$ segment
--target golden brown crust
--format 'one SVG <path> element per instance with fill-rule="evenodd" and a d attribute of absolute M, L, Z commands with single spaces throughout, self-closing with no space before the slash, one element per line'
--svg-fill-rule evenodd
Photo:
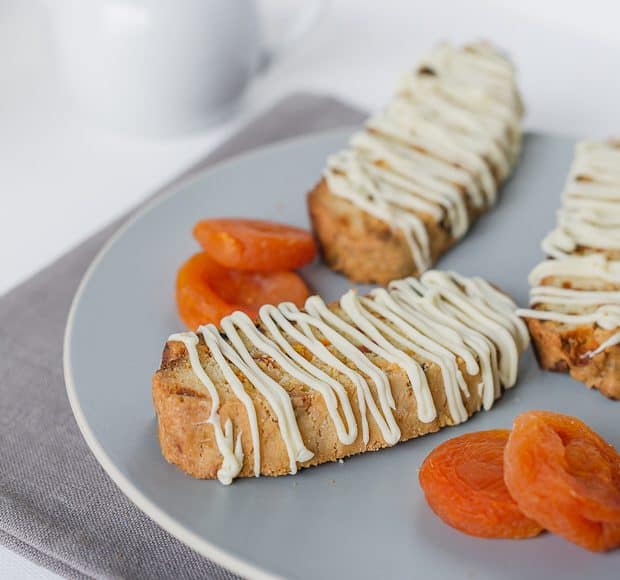
<path fill-rule="evenodd" d="M 584 383 L 590 388 L 598 389 L 604 395 L 612 399 L 620 399 L 620 345 L 611 346 L 593 357 L 586 357 L 586 353 L 595 349 L 614 334 L 614 330 L 605 330 L 595 325 L 579 326 L 570 326 L 553 321 L 547 321 L 531 318 L 526 318 L 540 366 L 546 370 L 558 372 L 568 372 L 573 378 Z"/>
<path fill-rule="evenodd" d="M 617 331 L 603 329 L 594 324 L 577 326 L 525 317 L 529 329 L 540 366 L 546 370 L 557 372 L 568 372 L 573 378 L 584 383 L 590 388 L 598 389 L 604 395 L 612 399 L 620 399 L 620 345 L 611 346 L 592 358 L 584 356 L 587 352 L 594 350 Z M 620 291 L 620 285 L 594 278 L 551 275 L 541 280 L 540 284 L 561 288 L 589 291 Z M 539 304 L 536 308 L 547 308 L 545 304 Z"/>
<path fill-rule="evenodd" d="M 205 423 L 211 409 L 210 398 L 190 367 L 185 346 L 179 342 L 168 342 L 165 348 L 161 367 L 153 376 L 152 393 L 158 420 L 158 436 L 163 455 L 166 459 L 194 477 L 215 479 L 222 460 L 214 439 L 213 426 Z M 366 451 L 379 449 L 387 446 L 377 425 L 368 413 L 370 437 L 367 445 L 362 441 L 361 430 L 353 444 L 345 445 L 340 442 L 322 396 L 306 387 L 282 371 L 275 361 L 246 345 L 261 368 L 287 390 L 292 402 L 303 441 L 314 457 L 300 467 L 306 467 L 332 461 Z M 401 441 L 428 434 L 453 423 L 448 407 L 439 366 L 410 352 L 422 366 L 426 374 L 437 410 L 437 418 L 428 424 L 418 420 L 416 399 L 406 374 L 400 367 L 369 353 L 367 357 L 384 370 L 389 379 L 396 405 L 394 416 L 401 431 Z M 273 412 L 261 395 L 239 371 L 238 376 L 252 400 L 257 414 L 260 435 L 261 455 L 261 474 L 275 476 L 289 473 L 289 459 Z M 253 476 L 253 450 L 247 413 L 243 405 L 231 391 L 207 348 L 201 341 L 198 348 L 202 365 L 216 386 L 220 397 L 219 415 L 223 425 L 229 417 L 233 423 L 235 433 L 241 432 L 244 460 L 241 476 Z M 330 373 L 346 387 L 359 427 L 360 415 L 354 387 L 347 377 L 327 367 L 299 344 L 295 344 L 312 363 Z M 462 398 L 469 416 L 481 408 L 481 398 L 478 386 L 481 376 L 471 376 L 464 372 L 470 395 Z M 333 355 L 339 356 L 335 348 L 328 346 Z"/>
<path fill-rule="evenodd" d="M 412 275 L 417 276 L 421 274 L 415 266 L 410 250 L 402 232 L 391 228 L 389 224 L 371 215 L 347 200 L 332 194 L 325 179 L 322 179 L 308 195 L 307 199 L 309 212 L 314 232 L 319 242 L 325 261 L 330 268 L 343 273 L 352 281 L 374 283 L 385 285 L 390 281 Z M 430 215 L 417 213 L 424 223 L 429 236 L 431 257 L 433 263 L 453 245 L 456 241 L 444 226 Z M 468 207 L 470 217 L 473 221 L 481 212 Z"/>

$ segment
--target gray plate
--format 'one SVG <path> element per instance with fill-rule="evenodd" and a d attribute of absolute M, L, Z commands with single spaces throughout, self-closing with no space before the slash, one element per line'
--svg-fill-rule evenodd
<path fill-rule="evenodd" d="M 180 262 L 198 249 L 189 232 L 198 218 L 213 216 L 252 216 L 308 226 L 304 195 L 320 174 L 326 155 L 344 145 L 350 129 L 279 144 L 219 165 L 144 210 L 115 236 L 91 266 L 77 294 L 68 323 L 65 346 L 65 372 L 68 392 L 79 426 L 96 457 L 125 494 L 160 525 L 204 555 L 240 573 L 252 577 L 339 578 L 371 579 L 405 577 L 458 578 L 618 578 L 620 554 L 593 555 L 549 534 L 529 541 L 480 540 L 458 533 L 440 522 L 425 504 L 417 480 L 417 469 L 428 452 L 442 441 L 468 431 L 510 426 L 513 418 L 524 409 L 545 408 L 580 416 L 616 445 L 620 445 L 620 406 L 564 376 L 540 372 L 530 351 L 524 356 L 519 382 L 489 413 L 480 413 L 463 425 L 388 449 L 303 471 L 296 476 L 239 480 L 227 488 L 216 481 L 195 481 L 164 461 L 159 450 L 150 392 L 150 375 L 158 367 L 161 349 L 168 334 L 181 328 L 173 300 L 174 277 Z M 501 195 L 498 205 L 478 222 L 467 237 L 442 260 L 439 267 L 482 276 L 499 285 L 524 305 L 528 297 L 527 273 L 540 258 L 539 241 L 552 226 L 572 154 L 572 140 L 528 134 L 519 168 Z M 334 299 L 349 287 L 348 281 L 317 264 L 304 273 L 315 289 L 327 299 Z"/>

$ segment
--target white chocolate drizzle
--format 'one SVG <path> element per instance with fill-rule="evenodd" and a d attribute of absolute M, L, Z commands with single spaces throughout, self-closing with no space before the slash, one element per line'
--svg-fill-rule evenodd
<path fill-rule="evenodd" d="M 256 409 L 247 391 L 248 383 L 262 396 L 275 418 L 288 455 L 291 473 L 295 473 L 299 464 L 314 457 L 302 440 L 290 394 L 285 387 L 289 380 L 319 394 L 324 401 L 337 438 L 344 445 L 351 445 L 360 437 L 366 445 L 369 441 L 369 420 L 374 421 L 387 445 L 395 445 L 402 436 L 393 412 L 397 409 L 389 379 L 380 362 L 396 365 L 406 376 L 416 402 L 418 420 L 426 423 L 436 420 L 437 412 L 425 372 L 427 361 L 439 367 L 451 419 L 457 424 L 469 418 L 463 401 L 470 393 L 459 360 L 469 376 L 480 375 L 479 391 L 484 409 L 490 409 L 503 387 L 510 388 L 516 380 L 519 353 L 528 345 L 527 328 L 515 314 L 516 307 L 510 299 L 479 278 L 465 278 L 453 273 L 429 271 L 419 280 L 412 278 L 392 282 L 388 289 L 377 289 L 360 298 L 354 290 L 345 293 L 336 306 L 327 306 L 319 296 L 309 297 L 302 311 L 291 303 L 264 306 L 259 310 L 260 328 L 244 313 L 236 312 L 221 320 L 222 335 L 213 324 L 198 328 L 211 359 L 209 365 L 203 365 L 200 359 L 198 335 L 193 333 L 172 334 L 168 341 L 181 341 L 187 350 L 190 366 L 210 399 L 210 412 L 205 422 L 213 426 L 216 445 L 224 459 L 217 475 L 222 483 L 229 484 L 242 470 L 244 459 L 241 436 L 229 419 L 222 430 L 219 415 L 221 397 L 217 390 L 228 389 L 243 403 L 250 428 L 253 473 L 258 476 L 261 470 L 259 425 Z M 281 380 L 275 380 L 265 369 L 265 360 L 279 369 Z M 350 396 L 356 401 L 360 419 L 358 426 Z"/>
<path fill-rule="evenodd" d="M 608 259 L 602 254 L 572 255 L 556 259 L 544 260 L 532 269 L 529 276 L 529 282 L 531 286 L 538 286 L 547 278 L 557 277 L 566 278 L 586 278 L 598 280 L 610 284 L 620 284 L 620 261 Z"/>
<path fill-rule="evenodd" d="M 199 357 L 197 347 L 199 340 L 196 334 L 189 332 L 172 334 L 167 340 L 172 341 L 178 341 L 184 344 L 187 351 L 192 370 L 197 376 L 209 395 L 211 402 L 211 408 L 209 416 L 204 422 L 212 425 L 216 439 L 216 443 L 223 459 L 222 464 L 217 473 L 219 481 L 224 484 L 230 484 L 242 469 L 243 461 L 243 450 L 241 444 L 241 433 L 238 434 L 236 442 L 233 438 L 232 422 L 228 420 L 223 431 L 218 413 L 219 405 L 219 397 L 217 389 L 211 379 L 202 366 Z M 249 415 L 254 411 L 246 407 Z"/>
<path fill-rule="evenodd" d="M 595 325 L 605 330 L 620 329 L 620 260 L 610 257 L 608 253 L 620 250 L 620 145 L 616 143 L 601 143 L 584 141 L 578 144 L 563 194 L 563 206 L 558 213 L 557 226 L 542 242 L 542 249 L 550 258 L 538 264 L 530 274 L 530 308 L 517 310 L 519 316 L 574 326 L 583 325 Z M 594 349 L 584 354 L 582 358 L 591 358 L 620 343 L 620 332 L 616 332 Z M 602 289 L 585 289 L 589 286 Z"/>
<path fill-rule="evenodd" d="M 530 306 L 541 305 L 540 309 L 518 309 L 517 315 L 544 320 L 548 320 L 578 326 L 576 325 L 596 324 L 603 329 L 611 330 L 620 326 L 620 291 L 591 291 L 560 288 L 549 286 L 538 286 L 531 289 L 530 296 Z"/>
<path fill-rule="evenodd" d="M 349 148 L 329 157 L 324 174 L 329 190 L 404 234 L 418 273 L 425 271 L 432 263 L 429 235 L 423 216 L 442 223 L 455 239 L 462 237 L 471 225 L 468 205 L 475 209 L 487 208 L 495 202 L 498 183 L 509 175 L 520 150 L 521 136 L 519 122 L 523 110 L 516 88 L 514 70 L 510 62 L 485 43 L 479 43 L 461 49 L 447 44 L 438 46 L 420 62 L 417 70 L 404 77 L 393 100 L 384 110 L 367 121 L 365 129 L 352 137 Z"/>
<path fill-rule="evenodd" d="M 547 255 L 556 258 L 566 257 L 580 248 L 594 248 L 604 250 L 620 250 L 620 145 L 592 142 L 581 142 L 576 146 L 575 160 L 571 168 L 563 194 L 563 207 L 558 211 L 557 226 L 543 241 L 542 246 Z"/>

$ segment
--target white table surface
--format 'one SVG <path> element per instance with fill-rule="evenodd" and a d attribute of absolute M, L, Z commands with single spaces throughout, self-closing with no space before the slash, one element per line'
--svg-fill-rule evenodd
<path fill-rule="evenodd" d="M 333 94 L 369 110 L 379 108 L 388 98 L 398 77 L 433 43 L 444 38 L 457 42 L 486 37 L 506 48 L 517 62 L 527 109 L 526 123 L 529 128 L 578 136 L 603 137 L 620 134 L 620 37 L 617 31 L 620 9 L 616 0 L 563 1 L 519 0 L 471 0 L 464 2 L 441 0 L 334 0 L 318 29 L 252 85 L 236 118 L 210 131 L 182 138 L 150 140 L 111 133 L 91 125 L 73 112 L 56 78 L 53 45 L 49 29 L 49 3 L 44 0 L 0 0 L 0 295 L 78 243 L 82 239 L 141 200 L 159 186 L 202 157 L 243 124 L 282 97 L 295 90 L 311 90 Z M 52 574 L 0 546 L 0 578 L 53 578 Z M 302 0 L 262 0 L 267 11 L 266 30 L 271 37 Z"/>

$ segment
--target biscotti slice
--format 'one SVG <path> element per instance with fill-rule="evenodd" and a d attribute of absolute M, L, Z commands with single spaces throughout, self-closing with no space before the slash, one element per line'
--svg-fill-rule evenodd
<path fill-rule="evenodd" d="M 572 377 L 599 391 L 611 399 L 620 399 L 620 262 L 610 261 L 599 255 L 573 256 L 545 261 L 532 271 L 530 278 L 532 286 L 530 297 L 530 308 L 519 310 L 518 314 L 524 317 L 530 331 L 540 365 L 543 369 L 558 372 L 569 372 Z"/>
<path fill-rule="evenodd" d="M 479 278 L 464 278 L 453 273 L 429 271 L 419 280 L 408 278 L 360 297 L 352 289 L 337 302 L 327 306 L 318 296 L 310 297 L 302 311 L 290 303 L 262 307 L 257 325 L 240 311 L 223 319 L 219 330 L 212 325 L 201 327 L 197 333 L 179 333 L 168 338 L 161 366 L 153 377 L 153 399 L 157 415 L 160 446 L 165 458 L 196 478 L 216 478 L 228 484 L 237 476 L 280 475 L 296 472 L 299 467 L 306 467 L 385 447 L 462 422 L 481 408 L 490 409 L 504 387 L 511 387 L 516 381 L 519 357 L 529 339 L 525 324 L 514 314 L 515 304 L 506 296 Z"/>
<path fill-rule="evenodd" d="M 530 274 L 530 308 L 518 311 L 526 320 L 533 339 L 540 364 L 546 370 L 569 372 L 571 376 L 611 398 L 620 400 L 620 149 L 616 143 L 581 142 L 576 148 L 576 154 L 563 195 L 563 207 L 558 213 L 558 225 L 543 241 L 542 248 L 551 258 L 540 263 Z"/>
<path fill-rule="evenodd" d="M 521 144 L 520 122 L 522 107 L 511 63 L 488 44 L 480 43 L 457 48 L 447 44 L 436 47 L 401 83 L 393 99 L 385 109 L 367 121 L 363 130 L 353 136 L 348 148 L 330 157 L 322 179 L 308 195 L 309 214 L 326 262 L 332 268 L 342 272 L 353 281 L 385 284 L 391 280 L 424 272 L 450 247 L 465 234 L 473 221 L 494 203 L 499 185 L 511 172 L 517 160 Z"/>

